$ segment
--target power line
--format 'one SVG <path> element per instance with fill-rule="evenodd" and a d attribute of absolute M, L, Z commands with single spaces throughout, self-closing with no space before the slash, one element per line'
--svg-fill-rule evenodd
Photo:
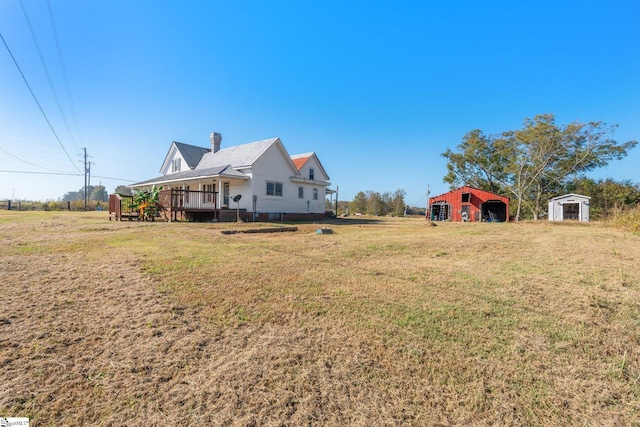
<path fill-rule="evenodd" d="M 93 177 L 97 178 L 108 179 L 117 181 L 128 182 L 134 182 L 137 180 L 126 179 L 110 177 L 97 175 L 93 175 Z"/>
<path fill-rule="evenodd" d="M 74 173 L 52 172 L 48 172 L 26 171 L 4 170 L 0 170 L 0 172 L 5 173 L 11 173 L 28 174 L 49 175 L 75 176 L 82 176 L 82 173 Z"/>
<path fill-rule="evenodd" d="M 13 154 L 2 148 L 0 148 L 0 152 L 1 151 L 14 158 L 31 166 L 33 166 L 42 169 L 54 172 L 62 172 L 60 171 L 59 171 L 41 166 L 38 165 L 23 159 Z"/>
<path fill-rule="evenodd" d="M 35 46 L 37 51 L 51 89 L 66 128 L 73 145 L 77 148 L 68 122 L 61 103 L 51 77 L 34 30 L 29 17 L 25 6 L 23 0 L 20 1 L 21 6 Z"/>
<path fill-rule="evenodd" d="M 50 0 L 47 0 L 47 3 L 52 27 L 56 44 L 59 59 L 65 84 L 67 95 L 71 109 L 72 114 L 78 139 L 82 142 L 82 137 L 79 126 L 75 107 L 71 93 L 69 82 L 65 67 L 63 58 L 62 51 L 56 27 L 50 2 Z M 78 146 L 74 147 L 79 151 Z"/>
<path fill-rule="evenodd" d="M 81 172 L 77 165 L 73 161 L 70 156 L 54 129 L 29 84 L 25 76 L 1 33 L 0 32 L 0 37 L 7 50 L 18 70 L 30 92 L 38 107 L 41 113 L 45 119 L 56 139 L 61 147 L 65 153 L 67 157 L 77 171 L 81 174 Z"/>
<path fill-rule="evenodd" d="M 53 172 L 49 172 L 27 171 L 5 170 L 0 170 L 0 173 L 11 173 L 26 174 L 49 175 L 74 176 L 82 176 L 82 173 L 75 173 Z M 136 180 L 127 179 L 111 177 L 97 175 L 93 175 L 93 177 L 118 181 L 125 182 L 135 182 Z"/>

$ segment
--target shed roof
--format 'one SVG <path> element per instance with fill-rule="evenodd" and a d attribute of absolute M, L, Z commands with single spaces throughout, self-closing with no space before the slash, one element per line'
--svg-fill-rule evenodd
<path fill-rule="evenodd" d="M 555 197 L 549 200 L 551 201 L 574 197 L 586 199 L 590 199 L 592 197 L 574 193 L 571 193 L 567 194 Z"/>

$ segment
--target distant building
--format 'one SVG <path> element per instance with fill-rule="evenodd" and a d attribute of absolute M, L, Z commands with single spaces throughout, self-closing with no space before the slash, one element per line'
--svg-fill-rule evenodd
<path fill-rule="evenodd" d="M 549 221 L 560 221 L 573 220 L 581 222 L 589 222 L 589 215 L 590 197 L 573 193 L 556 197 L 549 200 L 548 205 L 548 215 Z"/>
<path fill-rule="evenodd" d="M 473 222 L 478 222 L 482 221 L 491 222 L 509 222 L 509 198 L 490 192 L 468 186 L 464 186 L 451 191 L 429 199 L 429 208 L 427 214 L 427 218 L 436 221 Z"/>

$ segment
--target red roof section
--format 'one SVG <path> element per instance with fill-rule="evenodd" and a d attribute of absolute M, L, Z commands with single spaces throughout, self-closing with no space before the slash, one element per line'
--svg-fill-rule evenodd
<path fill-rule="evenodd" d="M 292 159 L 293 162 L 298 171 L 299 171 L 310 158 L 312 156 L 306 156 L 308 157 L 303 157 Z"/>

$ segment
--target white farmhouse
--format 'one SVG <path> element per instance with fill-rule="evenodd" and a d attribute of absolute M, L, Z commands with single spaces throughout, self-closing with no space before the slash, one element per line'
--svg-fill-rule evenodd
<path fill-rule="evenodd" d="M 238 214 L 244 221 L 319 219 L 325 215 L 325 195 L 334 192 L 327 188 L 330 184 L 328 175 L 314 152 L 290 156 L 279 138 L 274 138 L 221 149 L 222 136 L 218 133 L 211 133 L 211 147 L 204 148 L 178 142 L 172 143 L 160 170 L 161 176 L 131 185 L 133 189 L 144 191 L 161 186 L 160 203 L 168 220 L 234 221 Z"/>
<path fill-rule="evenodd" d="M 549 221 L 559 221 L 574 220 L 582 222 L 589 222 L 589 213 L 590 197 L 573 193 L 556 197 L 549 200 L 548 205 L 548 213 Z"/>

